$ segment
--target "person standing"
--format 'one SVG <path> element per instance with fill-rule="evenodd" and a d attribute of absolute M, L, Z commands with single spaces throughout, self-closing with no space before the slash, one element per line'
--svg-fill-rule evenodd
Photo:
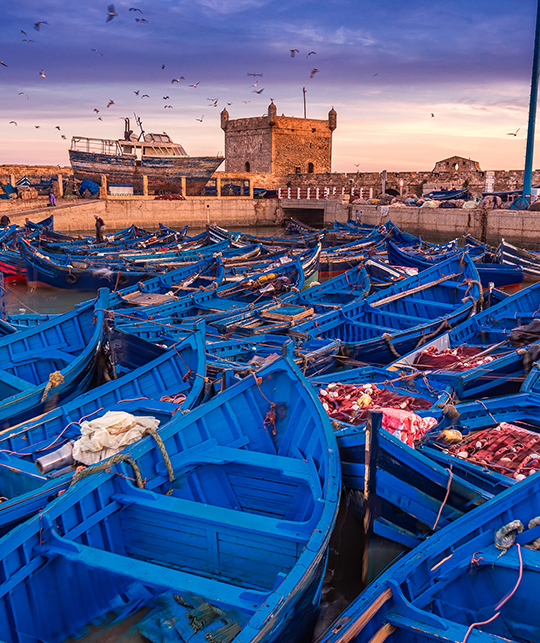
<path fill-rule="evenodd" d="M 5 213 L 0 219 L 0 227 L 6 227 L 10 225 L 10 219 Z"/>
<path fill-rule="evenodd" d="M 49 206 L 56 206 L 56 201 L 55 196 L 53 191 L 51 190 L 49 194 Z"/>
<path fill-rule="evenodd" d="M 103 219 L 96 214 L 94 216 L 96 220 L 95 224 L 96 230 L 96 243 L 102 243 L 104 239 L 105 225 Z"/>

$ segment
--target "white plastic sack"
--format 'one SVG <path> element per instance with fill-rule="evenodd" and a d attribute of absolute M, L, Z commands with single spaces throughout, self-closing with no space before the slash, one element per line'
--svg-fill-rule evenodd
<path fill-rule="evenodd" d="M 122 448 L 135 442 L 140 439 L 147 428 L 158 428 L 160 421 L 152 416 L 145 416 L 139 417 L 122 411 L 108 411 L 102 416 L 90 421 L 82 421 L 81 426 L 81 436 L 75 443 L 73 447 L 73 459 L 86 465 L 91 465 L 101 461 L 119 452 Z"/>

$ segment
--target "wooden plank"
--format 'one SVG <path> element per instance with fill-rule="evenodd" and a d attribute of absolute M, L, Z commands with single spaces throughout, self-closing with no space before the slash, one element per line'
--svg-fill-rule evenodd
<path fill-rule="evenodd" d="M 370 606 L 362 612 L 360 616 L 355 621 L 353 625 L 349 627 L 343 635 L 336 639 L 336 643 L 348 643 L 354 639 L 363 629 L 365 626 L 384 604 L 386 602 L 391 599 L 393 595 L 391 589 L 387 589 L 378 596 L 376 598 Z M 333 634 L 340 632 L 338 631 L 347 623 L 342 623 L 341 618 L 332 630 Z"/>
<path fill-rule="evenodd" d="M 377 307 L 382 305 L 402 298 L 421 291 L 457 277 L 462 273 L 455 273 L 450 275 L 440 277 L 440 278 L 430 282 L 402 292 L 397 293 L 381 299 L 369 304 L 373 307 Z"/>
<path fill-rule="evenodd" d="M 275 311 L 280 310 L 286 310 L 286 308 L 282 308 L 280 307 L 261 311 L 260 315 L 265 318 L 274 320 L 279 321 L 296 321 L 310 317 L 314 314 L 313 308 L 307 308 L 300 312 L 296 313 L 291 312 L 291 314 L 275 312 Z"/>

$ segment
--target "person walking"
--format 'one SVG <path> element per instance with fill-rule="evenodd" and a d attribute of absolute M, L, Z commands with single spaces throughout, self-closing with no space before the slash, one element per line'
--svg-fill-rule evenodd
<path fill-rule="evenodd" d="M 94 215 L 96 222 L 95 221 L 96 233 L 96 243 L 102 243 L 104 239 L 105 225 L 103 219 L 96 214 Z"/>

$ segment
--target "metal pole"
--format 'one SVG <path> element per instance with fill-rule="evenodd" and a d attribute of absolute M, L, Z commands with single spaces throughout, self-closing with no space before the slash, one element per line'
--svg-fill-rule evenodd
<path fill-rule="evenodd" d="M 303 98 L 304 114 L 304 118 L 306 118 L 306 90 L 304 86 L 302 90 L 303 92 Z M 539 1 L 540 3 L 540 0 Z"/>
<path fill-rule="evenodd" d="M 364 546 L 362 572 L 362 582 L 367 586 L 369 573 L 369 545 L 373 529 L 373 525 L 377 516 L 377 502 L 376 481 L 377 465 L 379 453 L 379 432 L 382 426 L 383 413 L 380 411 L 368 411 L 368 417 L 365 432 L 364 508 Z"/>
<path fill-rule="evenodd" d="M 535 128 L 537 106 L 538 88 L 539 62 L 540 36 L 540 0 L 539 0 L 537 10 L 533 62 L 528 126 L 525 165 L 522 198 L 529 205 L 532 186 L 532 175 L 534 144 Z"/>

